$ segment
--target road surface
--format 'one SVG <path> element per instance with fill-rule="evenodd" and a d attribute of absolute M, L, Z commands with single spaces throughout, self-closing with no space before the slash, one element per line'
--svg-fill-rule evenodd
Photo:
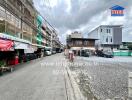
<path fill-rule="evenodd" d="M 0 77 L 0 100 L 67 100 L 68 97 L 67 97 L 66 82 L 65 78 L 63 74 L 59 75 L 56 74 L 56 71 L 59 70 L 63 70 L 63 66 L 61 65 L 54 66 L 58 63 L 56 62 L 61 62 L 62 61 L 64 56 L 61 55 L 63 54 L 57 54 L 55 55 L 54 55 L 46 57 L 29 62 L 22 64 L 17 66 L 14 72 L 5 74 L 4 75 Z"/>

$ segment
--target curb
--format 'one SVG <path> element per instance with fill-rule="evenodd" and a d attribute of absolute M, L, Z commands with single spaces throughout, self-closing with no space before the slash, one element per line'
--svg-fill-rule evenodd
<path fill-rule="evenodd" d="M 76 75 L 72 73 L 70 69 L 69 70 L 69 66 L 65 66 L 67 67 L 65 68 L 67 72 L 68 77 L 71 84 L 72 92 L 73 90 L 74 99 L 71 100 L 87 100 L 86 97 L 84 97 L 80 90 L 78 85 L 75 79 Z M 69 62 L 68 63 L 69 65 Z M 69 100 L 69 99 L 68 98 L 68 100 Z"/>

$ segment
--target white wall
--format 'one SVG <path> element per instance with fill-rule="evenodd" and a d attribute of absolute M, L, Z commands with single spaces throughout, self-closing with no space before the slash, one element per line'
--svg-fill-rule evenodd
<path fill-rule="evenodd" d="M 99 39 L 98 34 L 98 28 L 94 30 L 88 34 L 88 38 L 90 38 Z"/>
<path fill-rule="evenodd" d="M 111 28 L 105 27 L 101 27 L 103 31 L 101 33 L 100 31 L 100 36 L 101 44 L 113 44 L 113 29 Z M 107 33 L 107 29 L 110 30 L 110 33 Z M 108 39 L 108 41 L 105 40 Z M 112 43 L 111 41 L 112 38 Z"/>

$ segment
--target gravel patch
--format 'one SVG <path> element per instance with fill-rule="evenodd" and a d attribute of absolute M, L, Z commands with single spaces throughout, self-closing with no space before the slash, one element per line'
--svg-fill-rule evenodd
<path fill-rule="evenodd" d="M 87 58 L 83 57 L 76 57 L 73 66 L 70 67 L 72 71 L 76 71 L 78 75 L 78 80 L 79 80 L 78 84 L 80 85 L 80 88 L 85 96 L 89 99 L 87 100 L 91 100 L 89 94 L 96 100 L 97 98 L 100 100 L 105 100 L 109 99 L 116 100 L 126 100 L 128 96 L 128 72 L 131 72 L 132 70 L 132 58 L 130 57 L 120 57 L 110 58 L 92 57 Z"/>

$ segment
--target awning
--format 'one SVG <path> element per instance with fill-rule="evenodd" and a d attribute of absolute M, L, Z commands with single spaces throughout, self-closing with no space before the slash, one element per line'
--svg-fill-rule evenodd
<path fill-rule="evenodd" d="M 35 53 L 33 52 L 37 51 L 37 47 L 35 46 L 29 45 L 29 48 L 24 50 L 24 53 Z"/>
<path fill-rule="evenodd" d="M 17 37 L 12 36 L 4 33 L 0 33 L 0 38 L 5 39 L 12 40 L 20 42 L 22 42 L 30 44 L 32 43 L 26 40 L 22 39 L 21 39 Z"/>
<path fill-rule="evenodd" d="M 14 45 L 15 49 L 28 49 L 29 48 L 29 44 L 28 43 L 18 42 L 16 41 L 14 42 L 15 46 Z"/>
<path fill-rule="evenodd" d="M 14 42 L 10 40 L 6 40 L 0 39 L 0 51 L 9 51 L 13 48 Z"/>

